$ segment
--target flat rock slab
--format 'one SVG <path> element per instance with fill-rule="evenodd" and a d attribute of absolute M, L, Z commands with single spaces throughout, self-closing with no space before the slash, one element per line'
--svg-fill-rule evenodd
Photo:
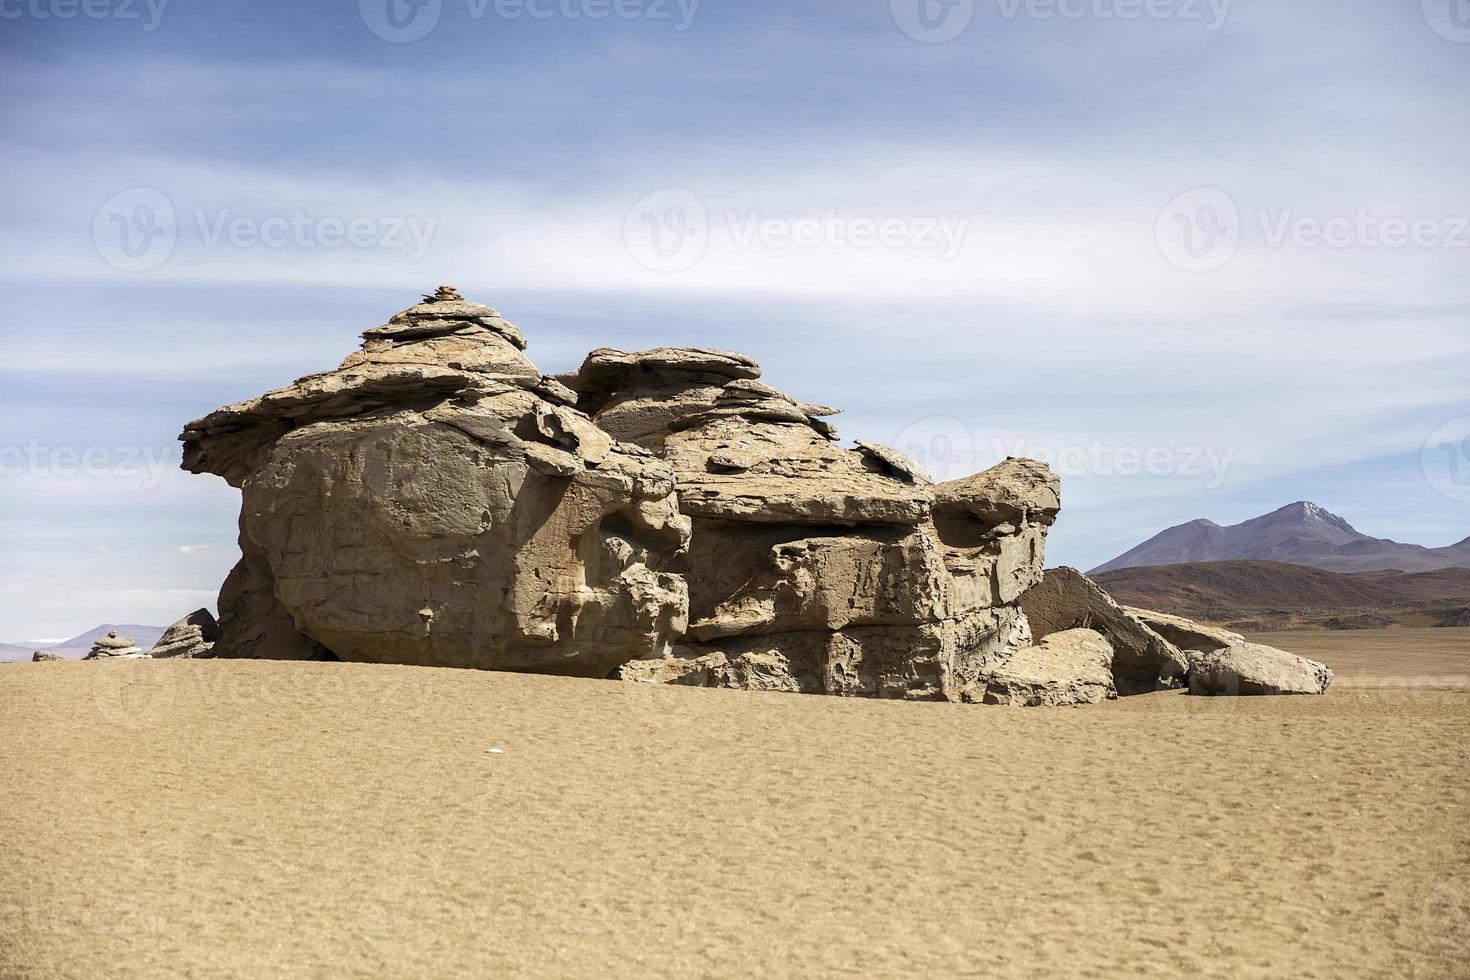
<path fill-rule="evenodd" d="M 1074 629 L 1050 634 L 1034 646 L 1020 650 L 1001 665 L 985 672 L 976 686 L 982 691 L 976 699 L 984 703 L 1029 707 L 1092 704 L 1117 698 L 1112 669 L 1113 649 L 1104 636 L 1094 630 Z"/>

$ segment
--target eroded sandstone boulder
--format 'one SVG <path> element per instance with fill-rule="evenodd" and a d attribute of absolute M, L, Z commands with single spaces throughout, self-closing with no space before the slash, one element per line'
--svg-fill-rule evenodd
<path fill-rule="evenodd" d="M 1266 645 L 1251 643 L 1239 634 L 1176 616 L 1129 607 L 1127 611 L 1135 620 L 1166 637 L 1178 646 L 1188 661 L 1187 684 L 1192 695 L 1268 695 L 1325 693 L 1333 677 L 1333 671 L 1325 665 Z"/>
<path fill-rule="evenodd" d="M 1114 649 L 1104 635 L 1089 629 L 1071 629 L 1048 634 L 1035 645 L 1023 649 L 984 672 L 973 688 L 974 699 L 983 703 L 1029 707 L 1042 706 L 1050 707 L 1098 703 L 1119 697 L 1113 679 Z"/>
<path fill-rule="evenodd" d="M 182 658 L 206 658 L 211 656 L 215 642 L 219 639 L 219 626 L 213 615 L 206 609 L 199 609 L 171 625 L 149 651 L 149 655 L 155 659 Z"/>
<path fill-rule="evenodd" d="M 67 660 L 62 655 L 47 651 L 38 650 L 33 653 L 32 662 L 59 662 Z"/>
<path fill-rule="evenodd" d="M 364 335 L 364 344 L 339 367 L 189 423 L 183 435 L 186 469 L 219 474 L 242 490 L 241 561 L 221 591 L 219 656 L 368 661 L 604 676 L 626 660 L 664 655 L 685 628 L 687 604 L 684 581 L 662 567 L 688 543 L 689 521 L 678 512 L 670 467 L 640 447 L 616 441 L 568 403 L 576 394 L 542 376 L 525 356 L 522 333 L 489 307 L 466 302 L 448 286 Z"/>
<path fill-rule="evenodd" d="M 1224 648 L 1202 653 L 1192 658 L 1188 681 L 1191 694 L 1215 696 L 1222 695 L 1276 695 L 1325 693 L 1333 677 L 1331 669 L 1320 663 L 1265 645 L 1244 642 Z"/>
<path fill-rule="evenodd" d="M 1046 570 L 1041 580 L 1020 596 L 1020 604 L 1026 614 L 1034 636 L 1039 639 L 1058 632 L 1082 628 L 1095 630 L 1107 639 L 1113 650 L 1112 666 L 1115 684 L 1120 694 L 1128 695 L 1181 686 L 1188 669 L 1187 658 L 1175 645 L 1132 616 L 1091 580 L 1075 569 L 1063 567 Z"/>

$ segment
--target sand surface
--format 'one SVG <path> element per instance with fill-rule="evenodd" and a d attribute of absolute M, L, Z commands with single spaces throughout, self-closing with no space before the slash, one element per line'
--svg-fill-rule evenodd
<path fill-rule="evenodd" d="M 1450 690 L 1342 687 L 1322 698 L 1200 699 L 1170 692 L 1080 709 L 1005 709 L 643 687 L 584 680 L 360 665 L 145 661 L 0 666 L 0 707 L 9 744 L 0 760 L 0 976 L 845 976 L 1417 978 L 1470 976 L 1470 695 Z M 1464 649 L 1428 664 L 1441 674 L 1460 672 Z"/>
<path fill-rule="evenodd" d="M 1393 688 L 1470 691 L 1470 629 L 1425 627 L 1338 631 L 1295 631 L 1252 634 L 1248 639 L 1283 649 L 1331 665 L 1335 672 L 1334 684 L 1345 687 Z"/>

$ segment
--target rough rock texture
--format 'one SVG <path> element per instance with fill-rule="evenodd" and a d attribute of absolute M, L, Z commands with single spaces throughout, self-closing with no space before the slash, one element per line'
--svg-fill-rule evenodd
<path fill-rule="evenodd" d="M 759 380 L 761 368 L 746 355 L 701 348 L 592 351 L 578 371 L 548 378 L 527 358 L 524 334 L 495 311 L 444 287 L 363 336 L 363 344 L 338 367 L 214 412 L 184 428 L 184 468 L 219 475 L 242 491 L 239 562 L 221 588 L 218 639 L 195 616 L 174 626 L 157 648 L 162 655 L 346 660 L 571 674 L 663 683 L 860 696 L 1037 704 L 1080 703 L 1179 683 L 1188 663 L 1183 654 L 1070 569 L 1043 580 L 1044 540 L 1061 507 L 1058 477 L 1040 462 L 1012 458 L 973 476 L 937 485 L 918 462 L 875 442 L 839 446 L 830 407 L 799 400 Z"/>
<path fill-rule="evenodd" d="M 757 380 L 759 369 L 749 357 L 701 349 L 661 349 L 637 353 L 595 350 L 576 374 L 561 377 L 600 427 L 658 453 L 673 469 L 681 511 L 694 521 L 689 551 L 670 566 L 689 582 L 690 619 L 685 641 L 662 661 L 625 665 L 623 679 L 728 687 L 919 699 L 966 699 L 983 669 L 1029 644 L 1030 632 L 1015 599 L 1040 578 L 1045 535 L 1060 506 L 1057 478 L 1041 463 L 1013 459 L 973 477 L 936 487 L 920 465 L 897 451 L 868 442 L 844 449 L 826 418 L 837 410 L 796 399 Z"/>
<path fill-rule="evenodd" d="M 1188 680 L 1191 695 L 1273 695 L 1326 693 L 1334 673 L 1324 665 L 1269 646 L 1244 642 L 1225 648 L 1202 653 L 1192 659 Z"/>
<path fill-rule="evenodd" d="M 1184 654 L 1172 643 L 1130 615 L 1093 582 L 1075 569 L 1063 567 L 1046 570 L 1041 582 L 1026 591 L 1019 600 L 1037 640 L 1058 632 L 1082 628 L 1095 630 L 1107 638 L 1114 652 L 1112 662 L 1114 681 L 1119 693 L 1128 695 L 1181 686 L 1187 672 L 1188 662 Z"/>
<path fill-rule="evenodd" d="M 725 386 L 733 381 L 757 379 L 761 371 L 754 361 L 744 355 L 701 348 L 662 348 L 634 354 L 604 347 L 591 351 L 578 373 L 557 378 L 577 393 L 577 405 L 594 416 L 600 427 L 617 439 L 657 451 L 673 425 L 686 416 L 712 409 Z"/>
<path fill-rule="evenodd" d="M 216 473 L 242 489 L 241 561 L 221 589 L 219 656 L 388 662 L 604 676 L 626 660 L 663 655 L 685 628 L 687 603 L 684 581 L 661 567 L 688 544 L 689 521 L 678 513 L 670 468 L 647 451 L 616 441 L 568 403 L 575 395 L 541 375 L 524 355 L 522 333 L 490 308 L 466 302 L 447 286 L 365 335 L 364 344 L 341 367 L 213 413 L 185 427 L 185 469 Z"/>
<path fill-rule="evenodd" d="M 35 651 L 33 655 L 32 662 L 56 662 L 65 661 L 67 658 L 55 653 L 44 651 Z"/>
<path fill-rule="evenodd" d="M 1129 616 L 1167 639 L 1185 653 L 1218 649 L 1245 642 L 1244 637 L 1237 633 L 1221 628 L 1198 623 L 1183 617 L 1130 607 L 1122 607 Z"/>
<path fill-rule="evenodd" d="M 213 647 L 220 634 L 219 627 L 213 615 L 206 609 L 199 609 L 171 625 L 149 651 L 150 656 L 156 659 L 175 658 L 204 658 L 212 656 Z"/>
<path fill-rule="evenodd" d="M 986 703 L 1020 706 L 1059 706 L 1097 703 L 1119 697 L 1114 682 L 1114 649 L 1103 635 L 1091 629 L 1070 629 L 1051 633 L 1035 645 L 1021 650 L 986 672 L 975 685 L 976 700 Z"/>
<path fill-rule="evenodd" d="M 149 655 L 136 646 L 132 640 L 118 636 L 115 630 L 110 630 L 106 635 L 96 640 L 84 660 L 110 659 L 146 659 Z"/>
<path fill-rule="evenodd" d="M 1191 695 L 1216 695 L 1322 694 L 1326 691 L 1333 677 L 1331 669 L 1320 663 L 1265 645 L 1250 643 L 1242 635 L 1179 617 L 1130 607 L 1126 610 L 1136 620 L 1168 638 L 1181 649 L 1189 663 L 1187 680 Z"/>

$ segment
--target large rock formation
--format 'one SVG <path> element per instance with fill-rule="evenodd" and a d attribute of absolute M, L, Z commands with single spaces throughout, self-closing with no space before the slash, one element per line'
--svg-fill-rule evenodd
<path fill-rule="evenodd" d="M 577 372 L 546 378 L 526 356 L 523 333 L 495 312 L 444 288 L 372 331 L 340 367 L 210 414 L 184 430 L 186 470 L 215 473 L 242 490 L 241 560 L 222 586 L 215 656 L 347 660 L 558 673 L 723 687 L 904 698 L 1051 704 L 1085 702 L 1176 683 L 1186 667 L 1181 652 L 1127 616 L 1094 587 L 1059 578 L 1037 647 L 1023 605 L 1041 584 L 1045 538 L 1060 509 L 1058 478 L 1042 463 L 1013 458 L 974 476 L 937 485 L 917 462 L 874 442 L 840 447 L 829 407 L 798 400 L 762 382 L 757 362 L 743 355 L 706 349 L 594 350 Z M 165 650 L 198 651 L 209 639 L 180 625 Z"/>
<path fill-rule="evenodd" d="M 337 369 L 212 413 L 184 430 L 186 470 L 216 473 L 242 490 L 241 561 L 221 590 L 219 657 L 323 658 L 604 676 L 627 660 L 664 655 L 686 626 L 685 582 L 662 567 L 688 544 L 689 522 L 677 509 L 670 468 L 647 451 L 615 440 L 569 404 L 570 392 L 541 375 L 522 352 L 526 342 L 518 329 L 488 307 L 466 302 L 448 286 L 364 336 L 363 346 Z"/>
<path fill-rule="evenodd" d="M 598 425 L 657 453 L 673 467 L 681 511 L 694 522 L 689 550 L 671 566 L 688 580 L 690 625 L 671 662 L 629 664 L 623 677 L 733 687 L 923 699 L 976 699 L 982 670 L 1029 643 L 1029 632 L 1015 600 L 1041 576 L 1044 538 L 1060 506 L 1058 480 L 1042 463 L 1012 459 L 973 477 L 935 487 L 920 465 L 891 449 L 860 441 L 855 449 L 841 447 L 827 418 L 837 410 L 798 400 L 756 380 L 760 368 L 742 355 L 699 349 L 661 349 L 637 353 L 595 350 L 577 373 L 561 376 Z"/>

